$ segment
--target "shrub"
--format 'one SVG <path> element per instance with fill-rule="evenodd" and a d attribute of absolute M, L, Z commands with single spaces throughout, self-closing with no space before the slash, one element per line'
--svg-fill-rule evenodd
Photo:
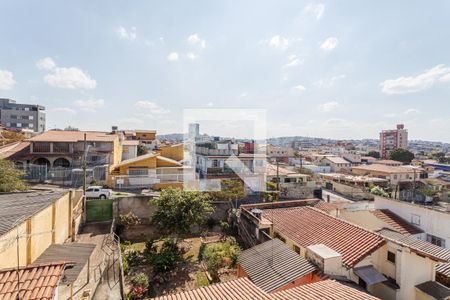
<path fill-rule="evenodd" d="M 148 289 L 149 283 L 148 277 L 143 273 L 139 273 L 132 278 L 131 281 L 132 286 L 131 293 L 133 299 L 143 299 L 146 294 Z"/>
<path fill-rule="evenodd" d="M 380 187 L 378 186 L 374 186 L 376 187 L 373 187 L 370 191 L 372 194 L 385 197 L 389 197 L 389 194 L 384 190 Z"/>
<path fill-rule="evenodd" d="M 206 220 L 206 224 L 207 228 L 211 230 L 217 223 L 215 219 L 211 217 Z"/>
<path fill-rule="evenodd" d="M 152 247 L 152 250 L 147 253 L 146 260 L 149 263 L 153 266 L 153 269 L 156 274 L 166 273 L 174 269 L 178 263 L 178 262 L 182 261 L 182 254 L 180 250 L 177 245 L 177 240 L 172 238 L 165 238 L 159 252 L 156 252 L 156 249 Z"/>
<path fill-rule="evenodd" d="M 141 258 L 139 254 L 136 250 L 130 250 L 126 252 L 125 253 L 125 257 L 127 261 L 130 266 L 136 266 L 140 264 L 141 260 Z"/>
<path fill-rule="evenodd" d="M 134 213 L 130 212 L 128 214 L 122 215 L 119 216 L 119 224 L 123 225 L 126 228 L 128 228 L 132 226 L 138 225 L 142 222 L 140 220 Z"/>

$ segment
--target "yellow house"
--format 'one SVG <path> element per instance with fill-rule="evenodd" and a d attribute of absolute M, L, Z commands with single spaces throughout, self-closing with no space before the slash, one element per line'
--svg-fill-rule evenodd
<path fill-rule="evenodd" d="M 160 152 L 162 157 L 163 156 L 172 159 L 176 161 L 180 161 L 183 160 L 184 156 L 184 144 L 182 143 L 178 143 L 180 144 L 168 145 L 163 147 L 162 146 Z"/>
<path fill-rule="evenodd" d="M 75 235 L 81 218 L 82 193 L 78 191 L 56 190 L 48 190 L 46 191 L 38 191 L 0 194 L 0 269 L 5 268 L 16 267 L 19 262 L 20 267 L 33 263 L 51 244 L 61 244 Z"/>
<path fill-rule="evenodd" d="M 182 188 L 183 184 L 183 175 L 185 167 L 179 162 L 170 158 L 165 157 L 158 154 L 151 153 L 123 161 L 113 167 L 108 182 L 110 186 L 115 188 L 128 187 L 151 187 L 158 189 L 169 187 L 178 187 Z"/>

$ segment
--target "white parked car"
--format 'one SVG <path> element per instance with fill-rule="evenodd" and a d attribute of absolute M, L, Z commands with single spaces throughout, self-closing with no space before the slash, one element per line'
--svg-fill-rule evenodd
<path fill-rule="evenodd" d="M 91 186 L 86 189 L 86 198 L 95 198 L 106 199 L 111 197 L 113 193 L 114 192 L 110 189 L 106 189 L 101 186 Z"/>

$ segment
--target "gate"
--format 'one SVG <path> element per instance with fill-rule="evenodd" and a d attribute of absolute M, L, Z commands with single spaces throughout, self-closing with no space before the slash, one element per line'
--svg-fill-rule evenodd
<path fill-rule="evenodd" d="M 87 200 L 86 203 L 86 220 L 88 223 L 91 222 L 103 222 L 112 220 L 113 215 L 112 200 L 110 199 L 100 199 L 98 200 Z"/>

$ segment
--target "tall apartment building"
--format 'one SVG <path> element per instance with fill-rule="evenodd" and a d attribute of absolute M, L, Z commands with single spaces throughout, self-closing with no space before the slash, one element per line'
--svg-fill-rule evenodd
<path fill-rule="evenodd" d="M 31 130 L 35 132 L 45 132 L 46 117 L 44 111 L 45 107 L 39 105 L 27 104 L 18 104 L 15 100 L 3 98 L 0 98 L 0 123 L 4 125 L 7 128 L 22 130 L 23 129 L 27 129 Z"/>
<path fill-rule="evenodd" d="M 390 152 L 396 149 L 407 149 L 408 143 L 408 133 L 403 124 L 398 124 L 396 129 L 392 130 L 383 130 L 380 134 L 380 153 L 381 157 L 385 159 L 389 157 Z"/>

